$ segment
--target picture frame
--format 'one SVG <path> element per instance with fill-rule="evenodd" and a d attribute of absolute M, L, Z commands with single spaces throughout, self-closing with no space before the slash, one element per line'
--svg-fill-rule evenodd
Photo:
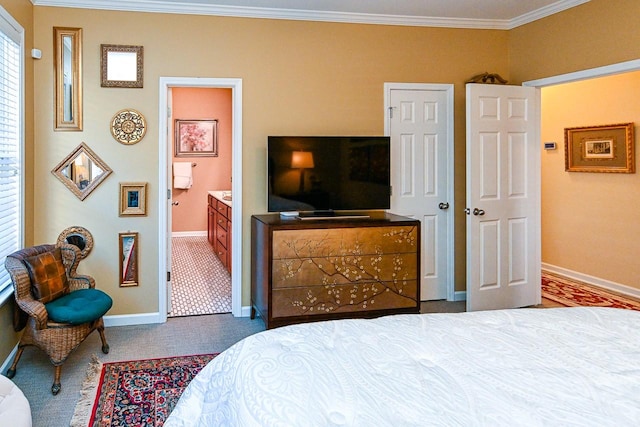
<path fill-rule="evenodd" d="M 120 193 L 119 216 L 147 216 L 147 199 L 146 194 L 147 186 L 147 182 L 137 183 L 129 182 L 131 183 L 120 183 Z"/>
<path fill-rule="evenodd" d="M 218 157 L 218 145 L 217 130 L 218 120 L 212 119 L 193 119 L 189 120 L 181 119 L 175 119 L 175 157 L 194 157 L 201 156 Z"/>
<path fill-rule="evenodd" d="M 634 122 L 626 123 L 584 127 L 573 127 L 564 129 L 565 149 L 565 170 L 569 172 L 631 173 L 635 173 L 634 128 Z"/>
<path fill-rule="evenodd" d="M 143 46 L 125 45 L 101 44 L 101 59 L 100 63 L 101 69 L 101 87 L 124 88 L 143 88 L 143 55 L 144 51 Z"/>
<path fill-rule="evenodd" d="M 126 232 L 122 233 L 119 233 L 119 261 L 120 266 L 119 270 L 120 274 L 119 278 L 119 287 L 125 287 L 138 286 L 138 233 L 136 232 Z"/>

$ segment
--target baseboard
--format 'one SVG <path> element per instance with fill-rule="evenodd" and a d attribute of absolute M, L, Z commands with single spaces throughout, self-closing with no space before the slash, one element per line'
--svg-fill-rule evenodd
<path fill-rule="evenodd" d="M 8 368 L 11 364 L 14 359 L 16 353 L 17 353 L 18 348 L 18 344 L 17 342 L 15 346 L 13 349 L 4 361 L 0 367 L 0 373 L 5 373 Z"/>
<path fill-rule="evenodd" d="M 624 295 L 640 299 L 640 289 L 634 288 L 604 279 L 581 273 L 561 267 L 545 263 L 542 263 L 542 270 L 560 275 L 568 278 L 574 280 L 595 286 Z"/>
<path fill-rule="evenodd" d="M 241 314 L 240 317 L 250 317 L 251 313 L 251 306 L 242 306 L 241 310 Z"/>
<path fill-rule="evenodd" d="M 164 321 L 161 317 L 159 311 L 154 313 L 131 314 L 125 315 L 118 315 L 104 316 L 104 321 L 105 327 L 122 326 L 127 326 L 149 324 L 159 323 L 163 323 Z"/>
<path fill-rule="evenodd" d="M 208 236 L 208 234 L 206 230 L 204 231 L 191 231 L 177 232 L 173 232 L 171 233 L 171 237 L 204 237 Z"/>

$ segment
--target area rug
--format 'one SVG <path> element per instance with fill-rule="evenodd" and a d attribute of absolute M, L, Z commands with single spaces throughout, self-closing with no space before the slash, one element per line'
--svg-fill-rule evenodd
<path fill-rule="evenodd" d="M 100 363 L 95 357 L 87 373 L 87 379 L 83 387 L 81 399 L 77 406 L 70 427 L 105 427 L 162 426 L 173 409 L 185 388 L 204 366 L 218 354 L 211 354 L 186 356 L 107 363 Z"/>
<path fill-rule="evenodd" d="M 594 306 L 620 308 L 636 310 L 640 311 L 640 301 L 629 298 L 606 291 L 600 288 L 542 271 L 542 297 L 557 302 L 566 306 Z"/>

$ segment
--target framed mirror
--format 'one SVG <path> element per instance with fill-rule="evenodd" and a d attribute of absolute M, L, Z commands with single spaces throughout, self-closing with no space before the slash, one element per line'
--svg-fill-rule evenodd
<path fill-rule="evenodd" d="M 84 142 L 83 142 L 55 167 L 52 172 L 61 182 L 81 200 L 83 200 L 105 179 L 113 172 Z"/>
<path fill-rule="evenodd" d="M 143 46 L 117 45 L 101 44 L 101 87 L 143 88 Z"/>
<path fill-rule="evenodd" d="M 55 118 L 54 131 L 82 131 L 82 28 L 54 27 L 54 63 L 55 85 Z"/>
<path fill-rule="evenodd" d="M 72 226 L 62 231 L 58 237 L 57 242 L 58 245 L 63 243 L 77 246 L 80 250 L 82 259 L 86 258 L 92 250 L 94 244 L 92 235 L 86 228 L 79 226 Z"/>

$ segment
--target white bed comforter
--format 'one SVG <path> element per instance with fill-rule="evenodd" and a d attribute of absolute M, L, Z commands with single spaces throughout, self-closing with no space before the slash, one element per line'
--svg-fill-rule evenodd
<path fill-rule="evenodd" d="M 211 361 L 190 383 L 164 427 L 187 426 L 376 426 L 640 426 L 640 311 L 581 307 L 549 309 L 525 309 L 449 314 L 399 315 L 369 320 L 344 320 L 296 325 L 262 332 L 244 339 Z"/>

